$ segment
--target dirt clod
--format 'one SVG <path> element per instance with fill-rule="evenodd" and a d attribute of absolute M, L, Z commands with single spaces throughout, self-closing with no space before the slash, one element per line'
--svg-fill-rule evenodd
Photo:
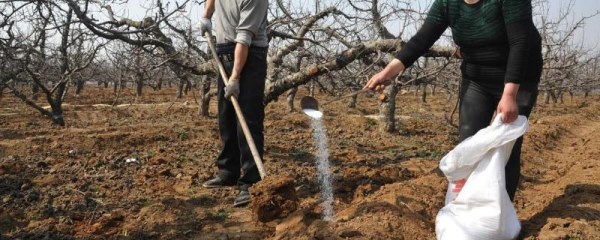
<path fill-rule="evenodd" d="M 267 178 L 254 185 L 251 190 L 252 200 L 250 207 L 252 211 L 259 221 L 264 222 L 271 221 L 278 218 L 285 217 L 297 209 L 298 205 L 298 198 L 295 190 L 294 179 L 289 176 L 268 176 Z"/>

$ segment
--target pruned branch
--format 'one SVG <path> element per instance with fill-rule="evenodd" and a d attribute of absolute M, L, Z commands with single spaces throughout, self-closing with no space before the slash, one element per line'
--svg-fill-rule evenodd
<path fill-rule="evenodd" d="M 316 77 L 332 71 L 340 70 L 355 60 L 377 52 L 378 51 L 390 53 L 393 53 L 400 50 L 405 43 L 399 39 L 386 39 L 364 42 L 359 44 L 352 48 L 348 49 L 341 53 L 334 59 L 318 64 L 311 65 L 300 70 L 299 72 L 291 74 L 269 85 L 267 91 L 266 102 L 272 101 L 278 96 L 282 94 L 287 90 L 306 83 Z M 455 49 L 436 46 L 427 52 L 426 57 L 439 57 L 452 58 L 455 52 Z"/>

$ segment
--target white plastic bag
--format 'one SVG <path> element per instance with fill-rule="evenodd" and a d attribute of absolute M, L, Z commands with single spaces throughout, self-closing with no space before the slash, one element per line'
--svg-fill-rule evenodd
<path fill-rule="evenodd" d="M 517 120 L 509 124 L 501 123 L 501 115 L 498 115 L 490 126 L 481 130 L 471 137 L 460 143 L 441 160 L 440 167 L 450 182 L 446 196 L 445 206 L 439 212 L 436 218 L 436 234 L 438 240 L 496 239 L 500 240 L 509 239 L 515 239 L 518 235 L 521 227 L 517 217 L 516 212 L 506 190 L 505 183 L 505 167 L 516 139 L 524 134 L 528 128 L 527 118 L 523 116 L 518 116 Z M 451 190 L 461 187 L 453 184 L 463 179 L 468 179 L 458 194 Z"/>

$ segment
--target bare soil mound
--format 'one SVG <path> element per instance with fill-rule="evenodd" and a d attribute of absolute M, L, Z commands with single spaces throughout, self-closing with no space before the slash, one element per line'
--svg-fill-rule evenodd
<path fill-rule="evenodd" d="M 271 221 L 280 218 L 285 217 L 296 210 L 298 206 L 298 197 L 297 197 L 293 178 L 288 176 L 269 176 L 251 187 L 252 200 L 250 207 L 252 211 L 257 218 L 258 221 L 265 222 Z"/>

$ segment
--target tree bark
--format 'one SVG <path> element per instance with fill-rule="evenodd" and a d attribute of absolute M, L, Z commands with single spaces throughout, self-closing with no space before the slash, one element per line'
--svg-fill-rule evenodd
<path fill-rule="evenodd" d="M 209 106 L 212 95 L 210 89 L 211 91 L 211 82 L 210 79 L 212 78 L 206 75 L 204 76 L 203 76 L 201 81 L 200 96 L 201 98 L 199 110 L 199 115 L 206 117 L 210 116 L 209 115 Z"/>
<path fill-rule="evenodd" d="M 34 83 L 32 85 L 32 99 L 33 101 L 37 101 L 39 96 L 39 91 L 40 89 L 38 84 Z"/>
<path fill-rule="evenodd" d="M 78 98 L 80 95 L 80 94 L 84 87 L 85 82 L 82 80 L 77 80 L 76 83 L 76 90 L 75 94 Z"/>
<path fill-rule="evenodd" d="M 192 85 L 191 81 L 187 80 L 185 82 L 184 94 L 187 96 L 189 91 L 192 89 Z"/>
<path fill-rule="evenodd" d="M 67 81 L 62 81 L 58 84 L 54 101 L 50 101 L 52 110 L 52 122 L 61 126 L 65 126 L 64 118 L 63 114 L 62 105 L 64 94 L 65 93 L 66 93 L 67 86 Z"/>
<path fill-rule="evenodd" d="M 426 103 L 427 97 L 427 83 L 424 81 L 425 82 L 421 83 L 422 90 L 421 95 L 421 101 L 424 103 Z"/>
<path fill-rule="evenodd" d="M 307 66 L 299 71 L 280 78 L 276 81 L 266 81 L 265 92 L 265 103 L 268 103 L 291 88 L 299 86 L 315 79 L 319 76 L 327 73 L 345 68 L 349 64 L 357 59 L 370 55 L 379 51 L 388 53 L 392 53 L 401 49 L 404 43 L 401 39 L 386 39 L 363 42 L 358 44 L 352 48 L 350 48 L 337 55 L 334 59 L 324 62 Z M 453 57 L 455 50 L 454 48 L 446 48 L 437 46 L 433 46 L 423 57 Z"/>
<path fill-rule="evenodd" d="M 358 96 L 357 95 L 353 95 L 350 99 L 350 100 L 347 105 L 348 108 L 352 109 L 356 108 L 357 100 Z"/>
<path fill-rule="evenodd" d="M 143 76 L 137 76 L 136 83 L 136 97 L 141 97 L 142 95 L 143 88 L 144 84 Z"/>
<path fill-rule="evenodd" d="M 177 94 L 176 98 L 178 99 L 182 98 L 183 94 L 184 82 L 184 80 L 180 78 L 178 84 Z"/>
<path fill-rule="evenodd" d="M 381 103 L 380 108 L 380 114 L 381 118 L 380 131 L 390 133 L 395 131 L 395 99 L 398 91 L 396 81 L 392 81 L 392 82 L 384 91 L 384 92 L 380 98 Z"/>
<path fill-rule="evenodd" d="M 563 91 L 559 91 L 558 96 L 558 98 L 561 104 L 564 104 L 564 93 Z"/>
<path fill-rule="evenodd" d="M 120 85 L 120 79 L 113 81 L 113 93 L 116 94 Z"/>
<path fill-rule="evenodd" d="M 290 112 L 294 112 L 295 110 L 294 104 L 294 100 L 298 90 L 298 87 L 297 87 L 290 89 L 287 94 L 287 99 L 288 111 Z"/>

